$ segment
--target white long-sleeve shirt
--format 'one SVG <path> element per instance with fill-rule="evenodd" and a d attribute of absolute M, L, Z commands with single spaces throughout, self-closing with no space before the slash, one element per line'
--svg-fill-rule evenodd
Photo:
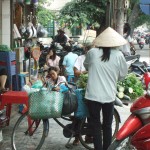
<path fill-rule="evenodd" d="M 124 57 L 121 51 L 120 51 L 116 48 L 111 49 L 111 52 L 109 61 L 103 62 L 105 61 L 101 61 L 101 57 L 103 53 L 103 50 L 98 48 L 92 48 L 87 54 L 84 63 L 85 68 L 88 70 L 88 81 L 85 96 L 86 99 L 103 103 L 109 103 L 115 101 L 116 94 L 117 90 L 117 81 L 123 78 L 127 75 L 128 70 L 127 69 L 127 65 Z"/>

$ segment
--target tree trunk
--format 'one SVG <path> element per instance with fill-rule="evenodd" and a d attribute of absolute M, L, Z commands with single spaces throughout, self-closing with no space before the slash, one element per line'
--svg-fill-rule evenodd
<path fill-rule="evenodd" d="M 122 35 L 123 35 L 123 31 L 124 21 L 124 0 L 119 0 L 117 1 L 117 5 L 116 20 L 116 31 Z"/>
<path fill-rule="evenodd" d="M 106 27 L 109 27 L 110 25 L 110 19 L 111 21 L 110 14 L 111 13 L 110 10 L 111 12 L 110 7 L 111 6 L 110 1 L 107 2 L 106 13 Z"/>
<path fill-rule="evenodd" d="M 130 24 L 131 28 L 131 36 L 132 36 L 134 29 L 134 23 L 137 17 L 139 16 L 140 12 L 140 8 L 138 3 L 136 3 L 133 8 L 131 15 L 129 16 L 128 23 Z"/>

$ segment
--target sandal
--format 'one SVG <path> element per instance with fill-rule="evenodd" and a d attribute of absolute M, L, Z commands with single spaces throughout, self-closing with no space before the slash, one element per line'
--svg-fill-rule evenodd
<path fill-rule="evenodd" d="M 4 89 L 2 89 L 1 88 L 0 93 L 4 93 L 10 90 L 7 88 Z"/>
<path fill-rule="evenodd" d="M 73 141 L 73 145 L 77 146 L 77 144 L 78 146 L 80 142 L 78 137 L 75 137 L 75 140 Z"/>

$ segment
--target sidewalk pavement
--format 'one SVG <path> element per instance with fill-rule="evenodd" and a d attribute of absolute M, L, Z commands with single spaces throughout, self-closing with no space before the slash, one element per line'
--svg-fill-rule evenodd
<path fill-rule="evenodd" d="M 46 138 L 42 149 L 40 150 L 67 150 L 67 148 L 65 146 L 66 142 L 67 144 L 68 138 L 63 137 L 63 131 L 62 127 L 61 127 L 52 119 L 49 120 L 50 125 L 48 137 Z M 12 150 L 11 145 L 11 136 L 13 128 L 16 122 L 20 115 L 18 112 L 18 106 L 16 105 L 14 105 L 12 111 L 10 123 L 10 125 L 4 128 L 2 132 L 3 132 L 3 141 L 0 145 L 0 150 Z M 130 114 L 130 108 L 131 104 L 128 105 L 130 106 L 120 107 L 116 107 L 119 113 L 121 119 L 120 128 L 122 125 Z M 81 144 L 77 146 L 73 146 L 72 150 L 85 150 L 85 149 Z M 74 137 L 71 142 L 72 145 L 72 143 L 74 139 Z M 65 120 L 64 123 L 68 124 L 67 123 Z"/>
<path fill-rule="evenodd" d="M 68 138 L 63 137 L 63 131 L 62 127 L 61 127 L 52 119 L 49 120 L 50 126 L 49 133 L 47 138 L 46 138 L 42 149 L 40 150 L 67 150 L 67 148 L 65 146 L 66 142 L 67 144 Z M 11 145 L 11 136 L 13 128 L 16 122 L 20 115 L 18 112 L 18 108 L 17 105 L 14 105 L 12 111 L 10 123 L 10 125 L 6 127 L 2 130 L 3 137 L 3 141 L 0 144 L 0 150 L 12 150 Z M 77 146 L 73 146 L 73 149 L 76 150 L 85 150 L 85 149 L 81 144 Z M 72 145 L 72 143 L 74 139 L 74 137 L 71 142 Z M 65 125 L 65 122 L 64 123 Z"/>

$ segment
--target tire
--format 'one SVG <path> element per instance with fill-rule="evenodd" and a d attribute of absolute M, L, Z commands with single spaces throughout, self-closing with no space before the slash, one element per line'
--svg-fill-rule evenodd
<path fill-rule="evenodd" d="M 112 144 L 111 144 L 107 150 L 136 150 L 134 146 L 130 145 L 130 139 L 128 136 L 127 138 L 119 141 L 115 139 Z"/>
<path fill-rule="evenodd" d="M 20 117 L 16 123 L 13 129 L 12 135 L 11 137 L 11 141 L 12 149 L 15 150 L 39 150 L 42 146 L 44 142 L 45 138 L 47 134 L 47 122 L 48 120 L 43 121 L 39 120 L 34 121 L 32 120 L 33 122 L 30 127 L 28 127 L 28 112 L 27 112 L 20 116 Z M 32 130 L 29 136 L 29 128 Z"/>
<path fill-rule="evenodd" d="M 142 45 L 138 46 L 141 48 L 139 49 L 143 49 L 144 46 Z"/>
<path fill-rule="evenodd" d="M 79 138 L 81 143 L 85 148 L 90 150 L 94 150 L 94 144 L 92 143 L 86 143 L 85 140 L 85 135 L 87 135 L 87 133 L 91 133 L 90 130 L 89 128 L 88 130 L 88 126 L 87 119 L 83 119 L 81 122 L 79 132 Z M 119 129 L 119 126 L 120 118 L 116 109 L 115 108 L 113 116 L 112 129 L 112 140 L 113 140 L 116 134 Z"/>

